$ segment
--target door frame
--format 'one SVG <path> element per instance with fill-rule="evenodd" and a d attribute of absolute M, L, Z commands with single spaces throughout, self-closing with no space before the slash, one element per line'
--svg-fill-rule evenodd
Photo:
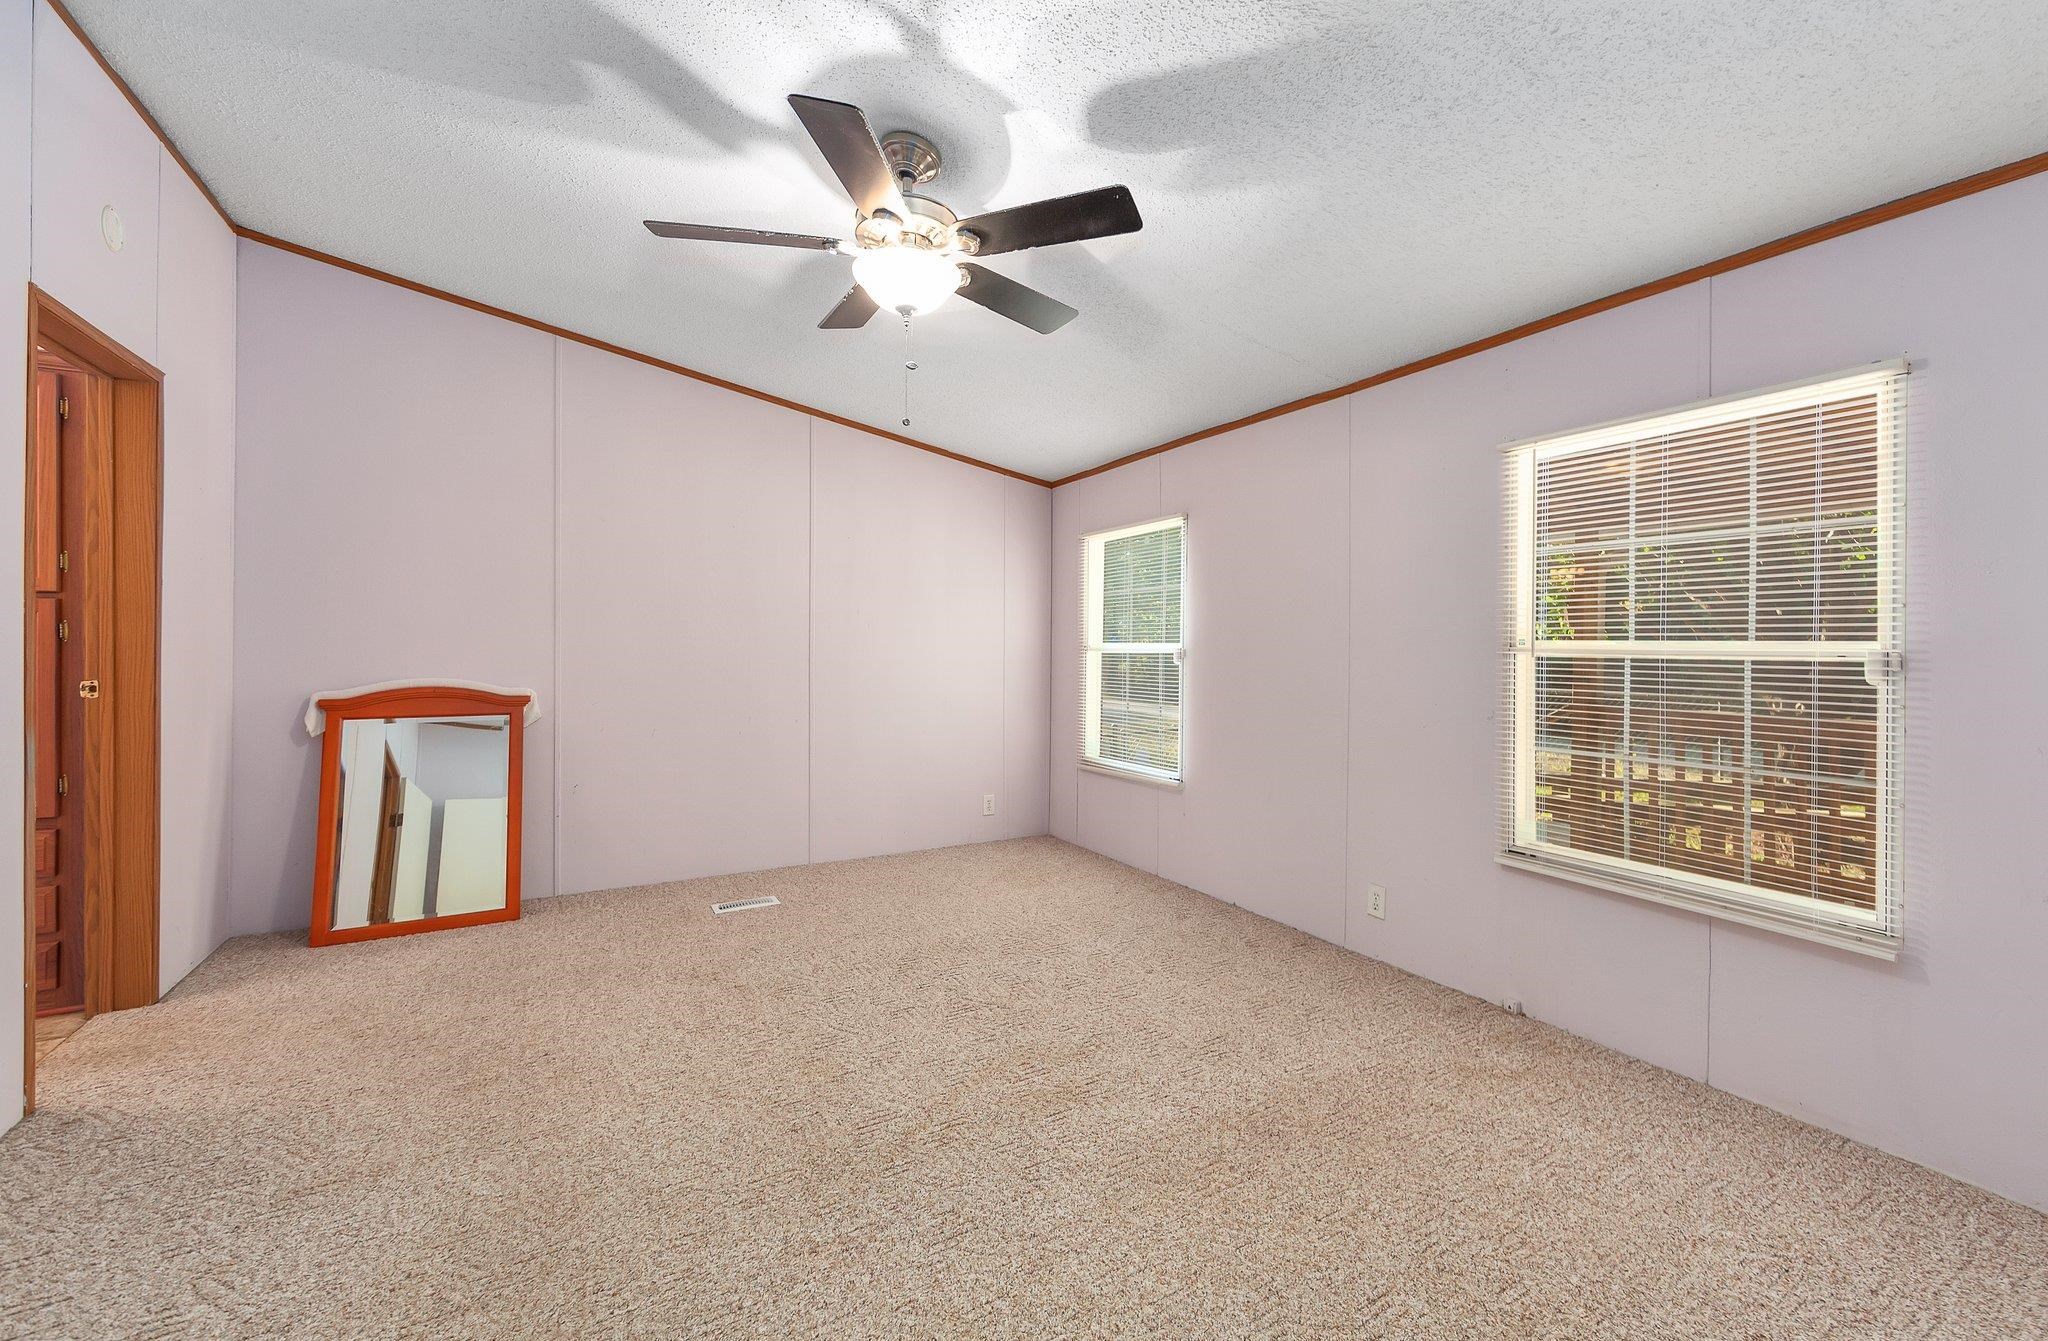
<path fill-rule="evenodd" d="M 89 580 L 82 617 L 97 631 L 98 666 L 89 672 L 103 685 L 101 697 L 88 703 L 85 718 L 85 848 L 83 863 L 86 939 L 86 1015 L 146 1005 L 158 1000 L 160 841 L 159 680 L 162 506 L 162 372 L 30 283 L 26 378 L 30 400 L 24 444 L 24 481 L 34 456 L 34 384 L 38 349 L 46 346 L 109 384 L 108 411 L 89 420 L 85 547 Z M 34 808 L 32 787 L 22 806 L 23 855 L 25 1111 L 34 1111 L 35 995 L 33 970 Z M 24 779 L 32 778 L 35 742 L 34 687 L 25 671 L 33 658 L 33 602 L 24 601 Z M 24 588 L 33 581 L 31 495 L 25 488 L 23 519 Z"/>

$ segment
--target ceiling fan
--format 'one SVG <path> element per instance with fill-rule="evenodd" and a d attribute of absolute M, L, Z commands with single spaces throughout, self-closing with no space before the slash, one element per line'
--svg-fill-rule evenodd
<path fill-rule="evenodd" d="M 943 204 L 913 191 L 938 177 L 942 161 L 936 146 L 914 133 L 894 130 L 877 141 L 863 112 L 855 105 L 795 94 L 787 99 L 857 207 L 853 239 L 649 220 L 644 225 L 658 236 L 799 248 L 851 257 L 854 286 L 819 324 L 821 329 L 856 329 L 885 307 L 907 318 L 935 310 L 954 293 L 1045 335 L 1057 330 L 1079 314 L 1076 309 L 974 262 L 973 258 L 1138 231 L 1143 223 L 1128 188 L 1118 185 L 961 218 Z"/>

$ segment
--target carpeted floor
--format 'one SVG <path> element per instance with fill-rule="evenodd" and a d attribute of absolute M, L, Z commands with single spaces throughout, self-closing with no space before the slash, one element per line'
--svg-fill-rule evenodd
<path fill-rule="evenodd" d="M 804 1337 L 2021 1338 L 2048 1336 L 2048 1218 L 1047 838 L 531 903 L 523 923 L 311 952 L 292 936 L 232 941 L 156 1008 L 95 1019 L 47 1062 L 39 1114 L 0 1140 L 0 1334 L 26 1336 Z M 709 902 L 767 891 L 786 906 L 714 920 Z"/>

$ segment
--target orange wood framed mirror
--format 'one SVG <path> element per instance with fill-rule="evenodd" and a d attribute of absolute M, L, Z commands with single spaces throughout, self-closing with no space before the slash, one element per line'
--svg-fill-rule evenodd
<path fill-rule="evenodd" d="M 309 940 L 316 947 L 420 932 L 514 920 L 519 917 L 523 730 L 529 697 L 466 687 L 429 685 L 386 689 L 314 701 L 324 719 L 315 870 Z"/>

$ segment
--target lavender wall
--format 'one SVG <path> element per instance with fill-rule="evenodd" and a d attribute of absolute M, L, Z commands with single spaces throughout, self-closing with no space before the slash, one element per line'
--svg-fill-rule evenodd
<path fill-rule="evenodd" d="M 554 452 L 554 341 L 541 333 L 257 245 L 242 243 L 238 280 L 238 456 L 236 486 L 233 925 L 236 933 L 304 925 L 309 902 L 319 758 L 300 721 L 310 693 L 389 679 L 436 676 L 529 687 L 553 708 L 552 563 Z M 552 813 L 553 719 L 544 718 L 526 734 L 526 816 Z M 551 827 L 529 822 L 523 850 L 523 887 L 539 894 L 551 889 Z"/>
<path fill-rule="evenodd" d="M 2037 177 L 1606 313 L 1350 397 L 1067 486 L 1054 493 L 1052 827 L 1057 834 L 1487 999 L 1522 1001 L 1532 1016 L 2048 1209 L 2048 1044 L 2048 901 L 2026 837 L 2039 825 L 2029 767 L 2048 754 L 2048 717 L 2033 669 L 2048 650 L 2026 612 L 2039 563 L 2036 501 L 2048 494 L 2048 407 L 2035 390 L 2048 357 L 2048 179 Z M 1899 356 L 1914 360 L 1909 417 L 1909 853 L 1905 955 L 1894 965 L 1494 866 L 1500 442 Z M 1178 793 L 1081 773 L 1073 767 L 1077 538 L 1086 531 L 1185 509 L 1190 527 L 1187 785 Z M 1363 915 L 1368 883 L 1388 887 L 1385 921 Z"/>
<path fill-rule="evenodd" d="M 226 229 L 47 6 L 0 0 L 0 274 L 30 278 L 166 371 L 164 983 L 168 987 L 227 933 L 303 923 L 314 774 L 296 712 L 308 689 L 421 671 L 514 680 L 540 689 L 550 710 L 530 744 L 528 889 L 541 893 L 1052 830 L 1100 851 L 1633 1053 L 2046 1208 L 2048 914 L 2025 841 L 2035 821 L 2020 762 L 2048 756 L 2026 579 L 2039 565 L 2031 506 L 2048 485 L 2048 411 L 2031 391 L 2048 350 L 2048 179 L 2012 185 L 1074 485 L 1053 495 L 247 243 L 238 253 Z M 1899 355 L 1913 358 L 1910 673 L 1913 790 L 1906 955 L 1891 966 L 1492 865 L 1496 442 Z M 1191 516 L 1188 785 L 1176 794 L 1073 770 L 1076 538 L 1086 530 L 1182 510 Z M 0 1127 L 18 1113 L 19 1054 L 0 1046 Z M 97 230 L 104 204 L 123 212 L 128 245 L 109 253 Z M 0 738 L 22 739 L 19 698 L 0 695 Z M 0 960 L 20 962 L 20 920 L 0 918 Z M 1366 883 L 1389 886 L 1387 920 L 1362 915 Z M 20 1031 L 19 995 L 0 992 L 0 1036 Z M 21 510 L 19 475 L 0 474 L 0 509 Z M 0 772 L 0 809 L 22 806 L 19 775 Z M 21 356 L 19 324 L 0 325 L 0 361 Z M 0 547 L 0 582 L 20 582 L 18 547 Z M 0 423 L 23 423 L 19 387 L 7 387 Z M 19 832 L 0 836 L 0 861 L 22 862 Z"/>
<path fill-rule="evenodd" d="M 236 239 L 184 171 L 165 153 L 159 160 L 158 363 L 164 374 L 164 447 L 160 679 L 162 778 L 159 929 L 162 990 L 167 990 L 230 935 L 228 903 L 232 649 L 234 645 L 234 482 L 236 466 Z"/>
<path fill-rule="evenodd" d="M 547 715 L 529 737 L 525 887 L 531 895 L 608 887 L 1044 832 L 1048 491 L 247 241 L 240 260 L 240 460 L 237 493 L 234 926 L 242 932 L 303 926 L 309 891 L 317 759 L 298 722 L 308 692 L 376 679 L 441 675 L 533 686 Z"/>
<path fill-rule="evenodd" d="M 0 0 L 0 283 L 9 294 L 24 295 L 30 274 L 31 100 L 34 0 Z M 22 1116 L 24 1053 L 18 1041 L 25 1027 L 23 991 L 0 988 L 0 1130 L 5 1130 Z M 23 816 L 24 823 L 0 823 L 0 869 L 26 872 L 24 773 L 11 762 L 0 770 L 0 815 Z M 25 460 L 26 384 L 21 377 L 0 376 L 0 460 Z M 22 695 L 0 691 L 0 760 L 21 761 L 26 747 Z M 0 319 L 0 370 L 26 367 L 26 314 Z M 0 964 L 25 965 L 25 919 L 10 906 L 0 910 Z M 23 517 L 25 508 L 23 471 L 0 468 L 0 516 Z M 23 590 L 23 545 L 0 543 L 0 590 Z M 23 664 L 22 621 L 0 619 L 0 664 Z"/>
<path fill-rule="evenodd" d="M 564 890 L 615 887 L 699 874 L 800 864 L 808 860 L 810 420 L 801 414 L 563 341 L 559 533 L 557 545 L 561 883 Z"/>
<path fill-rule="evenodd" d="M 823 861 L 948 845 L 1044 830 L 1034 817 L 1044 790 L 1042 764 L 1032 767 L 1021 797 L 1005 786 L 1007 628 L 1029 618 L 1031 607 L 1010 609 L 1005 578 L 1010 490 L 1046 491 L 829 423 L 819 423 L 814 434 L 811 576 L 811 860 Z M 1020 529 L 1046 534 L 1050 516 L 1042 502 L 1035 514 L 1018 519 Z M 982 816 L 982 796 L 998 794 L 998 816 Z M 1042 699 L 1045 665 L 1031 677 Z"/>
<path fill-rule="evenodd" d="M 163 640 L 159 665 L 162 721 L 160 984 L 166 991 L 225 938 L 226 928 L 232 617 L 232 487 L 235 441 L 235 239 L 213 209 L 52 9 L 34 0 L 3 0 L 0 14 L 0 278 L 19 297 L 31 281 L 164 372 Z M 16 462 L 24 459 L 22 381 L 8 377 L 0 401 L 0 421 Z M 0 1045 L 0 1128 L 19 1115 L 21 1058 L 18 1049 Z M 0 326 L 0 366 L 24 367 L 25 312 Z M 0 695 L 0 738 L 25 748 L 19 695 Z M 0 962 L 22 963 L 21 918 L 0 917 Z M 22 472 L 0 470 L 0 512 L 22 516 Z M 0 992 L 0 1038 L 20 1036 L 22 996 Z M 23 812 L 22 774 L 0 770 L 0 811 Z M 127 236 L 118 253 L 104 245 L 99 218 L 107 205 L 120 211 Z M 21 589 L 20 544 L 0 548 L 0 586 Z M 0 661 L 21 665 L 20 624 L 0 630 Z M 5 825 L 0 862 L 23 868 L 20 829 Z"/>

